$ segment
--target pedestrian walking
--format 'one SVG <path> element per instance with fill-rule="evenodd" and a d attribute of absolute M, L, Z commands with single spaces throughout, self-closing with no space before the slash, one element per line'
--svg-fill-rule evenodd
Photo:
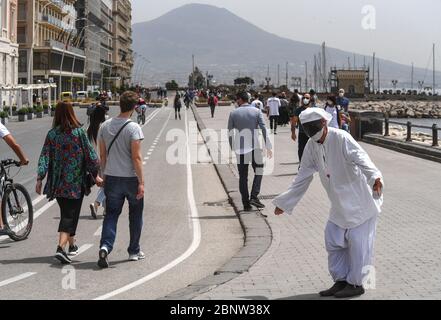
<path fill-rule="evenodd" d="M 263 113 L 265 111 L 264 109 L 264 105 L 260 99 L 260 95 L 261 94 L 257 93 L 254 95 L 254 99 L 251 104 L 251 105 L 259 110 Z"/>
<path fill-rule="evenodd" d="M 175 120 L 179 119 L 178 118 L 178 116 L 180 121 L 181 119 L 181 110 L 182 106 L 181 97 L 179 94 L 176 94 L 174 102 L 175 116 Z"/>
<path fill-rule="evenodd" d="M 38 164 L 38 175 L 36 187 L 37 194 L 45 194 L 50 201 L 56 199 L 60 209 L 59 241 L 55 257 L 63 264 L 69 264 L 73 261 L 69 258 L 79 253 L 75 240 L 81 208 L 84 196 L 88 195 L 93 184 L 91 178 L 101 184 L 98 174 L 99 164 L 97 155 L 90 142 L 85 131 L 76 117 L 71 103 L 61 102 L 57 104 L 52 128 L 48 133 L 42 149 Z M 48 177 L 43 191 L 42 186 L 43 180 Z M 65 248 L 69 248 L 66 254 Z"/>
<path fill-rule="evenodd" d="M 302 102 L 302 106 L 295 111 L 294 115 L 291 119 L 291 125 L 292 139 L 295 143 L 298 139 L 298 154 L 300 165 L 303 157 L 304 150 L 309 139 L 305 132 L 303 127 L 300 123 L 300 115 L 311 106 L 310 94 L 305 94 Z M 298 127 L 298 135 L 295 134 Z"/>
<path fill-rule="evenodd" d="M 286 126 L 289 122 L 290 121 L 289 114 L 289 102 L 286 98 L 286 93 L 284 92 L 283 91 L 279 97 L 281 104 L 281 105 L 279 109 L 279 114 L 278 125 L 281 126 Z"/>
<path fill-rule="evenodd" d="M 101 126 L 106 120 L 106 112 L 107 114 L 106 108 L 98 104 L 94 109 L 90 115 L 89 126 L 87 131 L 88 139 L 92 144 L 97 154 L 99 154 L 98 137 L 98 133 Z M 94 219 L 97 219 L 97 215 L 99 207 L 103 207 L 104 211 L 102 212 L 105 217 L 105 197 L 104 188 L 100 187 L 95 201 L 89 206 L 91 215 Z"/>
<path fill-rule="evenodd" d="M 214 118 L 215 110 L 218 105 L 218 99 L 216 95 L 212 92 L 209 96 L 208 102 L 209 108 L 210 106 L 211 114 L 212 118 Z"/>
<path fill-rule="evenodd" d="M 242 92 L 237 95 L 237 103 L 240 107 L 231 112 L 228 123 L 229 137 L 229 143 L 232 150 L 234 150 L 237 157 L 238 169 L 240 178 L 239 182 L 243 205 L 245 211 L 252 211 L 252 205 L 258 208 L 263 208 L 265 207 L 260 201 L 258 197 L 260 193 L 264 167 L 263 157 L 264 155 L 263 148 L 265 148 L 270 159 L 272 156 L 272 147 L 265 124 L 262 112 L 249 104 L 248 95 L 246 92 Z M 248 186 L 248 177 L 250 164 L 251 164 L 255 174 L 253 185 L 250 198 Z M 260 146 L 259 137 L 259 129 L 262 130 L 265 146 Z"/>
<path fill-rule="evenodd" d="M 349 109 L 350 101 L 349 99 L 345 97 L 345 91 L 344 89 L 340 89 L 339 91 L 339 95 L 337 99 L 337 105 L 339 105 L 345 113 L 348 113 Z"/>
<path fill-rule="evenodd" d="M 116 234 L 118 220 L 123 208 L 126 199 L 129 204 L 129 221 L 130 243 L 128 248 L 129 260 L 135 262 L 146 258 L 140 247 L 140 241 L 143 225 L 144 193 L 144 179 L 143 170 L 142 143 L 144 137 L 141 127 L 136 123 L 130 120 L 140 97 L 134 92 L 129 91 L 122 94 L 120 100 L 120 115 L 103 123 L 99 131 L 98 140 L 103 177 L 106 200 L 106 215 L 104 219 L 100 245 L 98 265 L 101 268 L 109 268 L 108 256 L 113 250 Z"/>
<path fill-rule="evenodd" d="M 381 173 L 371 160 L 368 155 L 349 133 L 328 126 L 333 116 L 320 108 L 309 108 L 300 115 L 300 120 L 305 132 L 310 139 L 306 146 L 301 168 L 297 177 L 287 191 L 275 199 L 273 203 L 276 207 L 275 213 L 278 217 L 284 213 L 291 214 L 307 190 L 313 180 L 313 176 L 317 171 L 331 203 L 330 217 L 325 232 L 325 240 L 328 253 L 329 271 L 335 283 L 333 287 L 319 294 L 324 297 L 348 298 L 365 294 L 363 283 L 372 268 L 372 261 L 377 221 L 383 202 L 383 178 Z"/>
<path fill-rule="evenodd" d="M 332 117 L 332 119 L 328 127 L 332 127 L 337 129 L 341 129 L 342 127 L 341 115 L 340 110 L 340 106 L 337 105 L 337 100 L 335 96 L 328 96 L 326 104 L 324 110 L 329 113 Z"/>
<path fill-rule="evenodd" d="M 278 119 L 280 114 L 279 108 L 281 107 L 281 102 L 279 98 L 277 98 L 277 93 L 273 91 L 272 96 L 272 97 L 268 99 L 267 104 L 268 113 L 268 117 L 270 121 L 270 125 L 271 133 L 277 134 Z"/>

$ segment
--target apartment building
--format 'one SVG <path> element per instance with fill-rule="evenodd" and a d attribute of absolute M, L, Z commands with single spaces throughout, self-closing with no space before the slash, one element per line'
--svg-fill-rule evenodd
<path fill-rule="evenodd" d="M 130 0 L 113 0 L 113 58 L 112 77 L 114 78 L 113 85 L 117 87 L 124 85 L 129 85 L 133 82 L 131 78 L 134 61 L 133 62 L 132 39 L 132 9 Z"/>
<path fill-rule="evenodd" d="M 17 0 L 0 0 L 0 87 L 9 87 L 16 86 L 18 81 L 18 51 L 19 47 L 17 43 Z M 6 97 L 2 98 L 6 100 Z"/>
<path fill-rule="evenodd" d="M 17 38 L 19 45 L 19 56 L 18 71 L 19 83 L 24 84 L 55 82 L 59 87 L 57 91 L 74 91 L 81 90 L 85 76 L 85 51 L 80 47 L 81 37 L 76 27 L 76 23 L 80 20 L 75 7 L 75 0 L 18 0 Z"/>

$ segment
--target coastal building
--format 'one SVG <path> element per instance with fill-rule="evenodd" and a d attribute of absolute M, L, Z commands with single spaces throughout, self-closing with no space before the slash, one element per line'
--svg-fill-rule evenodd
<path fill-rule="evenodd" d="M 18 0 L 18 20 L 17 35 L 19 46 L 19 57 L 18 70 L 19 84 L 31 84 L 52 82 L 58 85 L 58 92 L 65 91 L 75 91 L 81 89 L 85 76 L 85 51 L 80 48 L 81 37 L 75 25 L 79 20 L 74 0 Z"/>
<path fill-rule="evenodd" d="M 370 93 L 369 76 L 369 69 L 353 69 L 349 70 L 345 69 L 337 69 L 333 68 L 331 71 L 331 92 L 337 94 L 339 89 L 344 89 L 348 95 L 353 96 L 358 96 Z"/>
<path fill-rule="evenodd" d="M 128 0 L 113 0 L 113 53 L 112 82 L 113 86 L 118 87 L 125 85 L 129 85 L 132 81 L 131 77 L 133 65 L 134 64 L 132 46 L 132 32 L 131 21 L 132 23 L 131 2 Z"/>
<path fill-rule="evenodd" d="M 113 44 L 113 29 L 112 0 L 77 0 L 75 4 L 79 18 L 76 25 L 78 31 L 81 36 L 80 47 L 85 50 L 86 59 L 85 72 L 87 87 L 89 91 L 93 90 L 108 89 L 106 78 L 110 76 L 112 66 Z"/>

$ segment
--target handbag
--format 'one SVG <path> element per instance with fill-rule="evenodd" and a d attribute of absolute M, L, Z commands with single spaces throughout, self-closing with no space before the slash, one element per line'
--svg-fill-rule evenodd
<path fill-rule="evenodd" d="M 83 161 L 83 171 L 85 172 L 83 184 L 85 197 L 86 196 L 88 196 L 91 194 L 92 188 L 96 185 L 96 181 L 92 174 L 87 170 L 87 166 L 85 158 Z M 84 153 L 88 151 L 84 148 L 83 137 L 80 137 L 81 145 L 83 152 Z"/>

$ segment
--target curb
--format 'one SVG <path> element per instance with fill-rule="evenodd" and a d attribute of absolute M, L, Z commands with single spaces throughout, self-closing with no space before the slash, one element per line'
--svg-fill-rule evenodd
<path fill-rule="evenodd" d="M 198 281 L 184 288 L 174 292 L 161 299 L 164 300 L 192 300 L 198 296 L 214 289 L 234 279 L 240 275 L 248 271 L 264 254 L 270 247 L 272 240 L 272 231 L 266 219 L 258 212 L 245 213 L 241 212 L 242 202 L 237 178 L 234 175 L 229 165 L 219 164 L 214 163 L 214 167 L 229 198 L 230 203 L 233 207 L 238 217 L 244 233 L 245 239 L 244 246 L 232 259 L 219 269 L 212 275 Z M 206 129 L 206 127 L 199 115 L 196 108 L 193 104 L 191 107 L 197 123 L 199 131 Z M 208 151 L 211 157 L 211 151 L 207 145 Z"/>

